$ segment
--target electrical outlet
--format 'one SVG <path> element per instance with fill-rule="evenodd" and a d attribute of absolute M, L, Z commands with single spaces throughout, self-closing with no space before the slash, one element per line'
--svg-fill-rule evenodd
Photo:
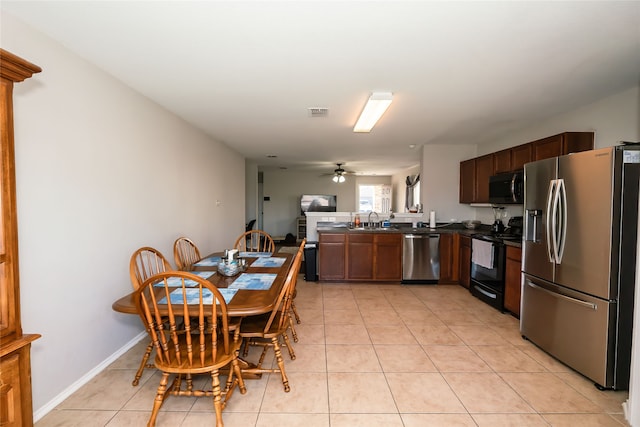
<path fill-rule="evenodd" d="M 219 200 L 216 200 L 216 207 L 220 207 L 222 204 L 223 203 Z"/>

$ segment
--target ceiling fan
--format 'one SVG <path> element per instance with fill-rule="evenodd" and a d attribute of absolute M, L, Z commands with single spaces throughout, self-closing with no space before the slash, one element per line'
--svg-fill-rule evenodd
<path fill-rule="evenodd" d="M 333 173 L 325 174 L 323 175 L 333 175 L 332 180 L 337 183 L 341 183 L 345 181 L 346 180 L 345 176 L 351 174 L 352 174 L 356 173 L 352 171 L 348 171 L 342 168 L 343 163 L 336 163 L 337 167 L 334 171 Z"/>

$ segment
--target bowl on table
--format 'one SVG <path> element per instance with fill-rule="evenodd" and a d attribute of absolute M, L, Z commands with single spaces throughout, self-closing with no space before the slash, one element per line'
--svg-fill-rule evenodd
<path fill-rule="evenodd" d="M 481 221 L 477 220 L 466 220 L 461 223 L 463 224 L 465 228 L 470 229 L 472 230 L 477 228 L 481 225 Z"/>

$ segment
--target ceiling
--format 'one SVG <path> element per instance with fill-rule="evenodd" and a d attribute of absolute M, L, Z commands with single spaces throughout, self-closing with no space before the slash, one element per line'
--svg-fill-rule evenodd
<path fill-rule="evenodd" d="M 389 175 L 419 163 L 421 144 L 481 144 L 640 83 L 640 2 L 546 2 L 324 1 L 320 2 L 124 1 L 1 1 L 2 14 L 8 12 L 56 40 L 121 81 L 257 163 L 263 169 L 282 168 L 331 172 L 338 161 L 357 173 Z M 353 125 L 371 91 L 393 91 L 394 102 L 371 133 L 353 133 Z M 327 117 L 310 117 L 309 107 L 329 108 Z"/>

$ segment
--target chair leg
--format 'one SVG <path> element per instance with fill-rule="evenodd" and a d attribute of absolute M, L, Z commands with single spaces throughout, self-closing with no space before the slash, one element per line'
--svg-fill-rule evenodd
<path fill-rule="evenodd" d="M 292 300 L 291 304 L 291 308 L 294 314 L 296 321 L 296 323 L 300 324 L 301 322 L 301 320 L 298 313 L 294 302 Z"/>
<path fill-rule="evenodd" d="M 285 346 L 286 346 L 289 353 L 291 361 L 296 359 L 296 356 L 288 336 L 285 331 L 284 335 L 283 333 L 283 338 L 285 342 Z"/>
<path fill-rule="evenodd" d="M 145 352 L 142 359 L 139 367 L 137 371 L 134 379 L 132 383 L 133 386 L 137 386 L 145 368 L 147 367 L 147 363 L 150 357 L 151 353 L 153 349 L 153 342 L 150 341 L 146 348 Z"/>
<path fill-rule="evenodd" d="M 167 395 L 167 388 L 169 373 L 163 372 L 160 383 L 159 387 L 158 387 L 151 415 L 147 425 L 147 427 L 154 427 L 156 422 L 157 417 L 160 409 Z"/>
<path fill-rule="evenodd" d="M 291 330 L 292 338 L 293 336 L 293 341 L 297 343 L 299 340 L 297 333 L 295 329 L 293 319 L 291 315 L 289 315 L 289 325 Z"/>
<path fill-rule="evenodd" d="M 223 427 L 224 425 L 222 418 L 222 412 L 221 391 L 218 370 L 214 370 L 211 374 L 212 379 L 213 393 L 214 398 L 213 400 L 214 408 L 216 415 L 216 427 Z"/>
<path fill-rule="evenodd" d="M 278 337 L 272 338 L 272 342 L 278 366 L 280 371 L 285 392 L 289 392 L 290 390 L 288 379 L 285 372 L 284 363 L 281 352 L 280 346 L 278 342 Z"/>

